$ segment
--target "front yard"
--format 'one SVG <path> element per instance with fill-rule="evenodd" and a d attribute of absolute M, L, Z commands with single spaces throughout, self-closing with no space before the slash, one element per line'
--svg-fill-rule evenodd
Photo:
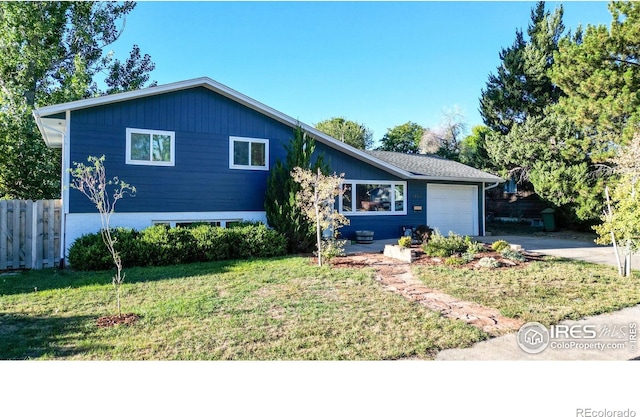
<path fill-rule="evenodd" d="M 480 330 L 460 322 L 449 320 L 393 294 L 382 291 L 374 280 L 372 271 L 321 268 L 311 265 L 308 258 L 289 257 L 267 260 L 214 262 L 165 267 L 132 268 L 128 270 L 123 292 L 123 312 L 135 312 L 142 317 L 134 325 L 100 328 L 95 325 L 97 317 L 115 313 L 115 306 L 110 276 L 107 272 L 33 271 L 0 278 L 0 359 L 35 359 L 214 360 L 306 360 L 311 359 L 334 360 L 376 360 L 411 358 L 430 359 L 441 349 L 468 346 L 487 337 Z"/>
<path fill-rule="evenodd" d="M 550 257 L 546 257 L 543 261 L 528 263 L 516 268 L 485 269 L 451 268 L 444 266 L 423 267 L 419 266 L 414 268 L 414 275 L 428 287 L 437 289 L 453 296 L 499 310 L 503 316 L 520 319 L 525 322 L 536 321 L 548 326 L 564 319 L 574 319 L 614 311 L 640 303 L 640 273 L 636 271 L 630 278 L 620 277 L 614 267 Z"/>
<path fill-rule="evenodd" d="M 203 263 L 163 267 L 129 268 L 123 290 L 123 312 L 134 312 L 141 317 L 135 324 L 104 328 L 96 326 L 96 318 L 116 312 L 109 272 L 33 271 L 0 277 L 0 359 L 159 360 L 338 360 L 431 359 L 442 349 L 467 347 L 488 337 L 486 333 L 462 322 L 445 318 L 403 297 L 383 290 L 375 280 L 373 269 L 317 268 L 305 257 L 287 257 L 278 259 Z M 548 324 L 567 318 L 574 318 L 615 310 L 640 303 L 640 277 L 637 273 L 630 279 L 619 277 L 611 267 L 552 259 L 542 262 L 532 262 L 517 268 L 486 270 L 441 266 L 414 266 L 414 275 L 430 287 L 439 289 L 453 296 L 499 309 L 503 315 Z"/>

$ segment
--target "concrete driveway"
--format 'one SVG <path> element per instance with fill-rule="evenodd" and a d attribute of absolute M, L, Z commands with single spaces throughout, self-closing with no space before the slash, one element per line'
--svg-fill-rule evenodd
<path fill-rule="evenodd" d="M 497 240 L 505 240 L 511 244 L 520 245 L 524 251 L 541 253 L 547 255 L 555 256 L 599 264 L 605 264 L 617 267 L 615 255 L 612 246 L 603 246 L 590 242 L 576 240 L 526 236 L 511 235 L 509 236 L 497 236 L 477 237 L 476 240 L 486 243 L 492 243 Z M 640 270 L 640 255 L 633 255 L 631 264 L 633 270 Z"/>

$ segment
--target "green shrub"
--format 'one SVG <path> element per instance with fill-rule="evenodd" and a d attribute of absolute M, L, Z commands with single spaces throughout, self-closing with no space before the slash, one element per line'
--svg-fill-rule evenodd
<path fill-rule="evenodd" d="M 467 246 L 466 252 L 471 254 L 475 254 L 485 252 L 486 249 L 485 249 L 484 245 L 480 242 L 472 240 L 469 236 L 466 240 Z"/>
<path fill-rule="evenodd" d="M 68 259 L 69 263 L 74 269 L 81 270 L 104 270 L 112 268 L 114 265 L 113 260 L 103 240 L 100 232 L 95 233 L 86 234 L 77 239 L 72 245 L 69 250 Z M 119 253 L 124 267 L 138 265 L 140 261 L 137 238 L 138 232 L 132 229 L 122 228 L 112 229 L 112 234 L 116 241 L 115 248 Z"/>
<path fill-rule="evenodd" d="M 189 229 L 195 241 L 195 246 L 203 261 L 214 261 L 231 259 L 228 239 L 225 239 L 226 229 L 219 227 L 214 227 L 208 224 L 198 224 L 190 227 Z"/>
<path fill-rule="evenodd" d="M 491 246 L 494 251 L 499 252 L 500 252 L 506 248 L 508 248 L 511 246 L 510 245 L 507 241 L 503 240 L 498 240 L 493 243 L 492 246 Z"/>
<path fill-rule="evenodd" d="M 500 264 L 495 258 L 489 257 L 484 257 L 479 260 L 478 265 L 478 266 L 486 268 L 491 268 L 489 269 L 497 268 L 501 265 Z"/>
<path fill-rule="evenodd" d="M 463 257 L 459 257 L 451 256 L 453 257 L 449 257 L 444 260 L 444 264 L 448 266 L 460 266 L 466 264 L 467 262 Z"/>
<path fill-rule="evenodd" d="M 201 223 L 185 227 L 170 228 L 166 225 L 154 225 L 139 232 L 129 229 L 115 229 L 116 247 L 120 254 L 124 267 L 177 264 L 204 261 L 280 256 L 286 254 L 287 242 L 284 236 L 263 224 L 243 222 L 227 229 Z M 99 232 L 83 236 L 74 242 L 69 251 L 69 262 L 72 268 L 79 270 L 95 270 L 111 268 L 113 263 Z"/>
<path fill-rule="evenodd" d="M 398 242 L 399 246 L 406 248 L 410 248 L 412 244 L 412 238 L 409 236 L 405 236 L 400 238 L 399 238 Z"/>
<path fill-rule="evenodd" d="M 237 253 L 237 258 L 260 257 L 269 257 L 280 256 L 286 254 L 287 246 L 287 240 L 283 235 L 261 223 L 254 223 L 238 228 L 243 244 L 239 246 L 244 252 Z"/>
<path fill-rule="evenodd" d="M 468 245 L 465 238 L 452 232 L 446 237 L 440 234 L 440 233 L 437 229 L 431 236 L 428 242 L 423 245 L 424 253 L 429 256 L 448 257 L 456 253 L 463 253 L 467 251 L 467 247 Z"/>
<path fill-rule="evenodd" d="M 471 252 L 468 251 L 461 255 L 462 259 L 464 259 L 466 263 L 472 262 L 475 258 L 475 254 Z"/>
<path fill-rule="evenodd" d="M 68 257 L 69 264 L 75 269 L 80 270 L 104 270 L 113 267 L 113 261 L 103 241 L 100 233 L 93 233 L 84 235 L 75 240 L 69 250 Z"/>
<path fill-rule="evenodd" d="M 512 260 L 521 262 L 525 262 L 527 260 L 526 259 L 523 254 L 517 251 L 511 250 L 510 248 L 506 248 L 499 252 L 503 257 Z"/>
<path fill-rule="evenodd" d="M 344 246 L 346 242 L 341 240 L 329 239 L 327 240 L 323 240 L 322 245 L 322 256 L 326 261 L 331 260 L 332 258 L 345 256 Z"/>
<path fill-rule="evenodd" d="M 141 244 L 140 248 L 141 252 L 141 256 L 144 260 L 143 265 L 167 265 L 172 264 L 173 254 L 173 250 L 169 233 L 170 229 L 169 225 L 160 224 L 159 224 L 148 227 L 140 232 L 140 240 Z"/>

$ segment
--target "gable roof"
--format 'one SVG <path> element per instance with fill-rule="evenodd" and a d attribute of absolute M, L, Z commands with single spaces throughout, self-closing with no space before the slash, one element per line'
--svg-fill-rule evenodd
<path fill-rule="evenodd" d="M 314 137 L 317 141 L 382 170 L 404 179 L 447 179 L 453 181 L 461 181 L 504 182 L 498 177 L 484 173 L 484 177 L 479 174 L 472 178 L 466 177 L 458 177 L 455 170 L 440 170 L 444 175 L 430 175 L 428 169 L 422 169 L 412 170 L 411 165 L 403 164 L 401 157 L 393 158 L 389 157 L 381 158 L 382 154 L 378 154 L 357 149 L 338 140 L 320 131 L 309 125 L 303 123 L 207 77 L 199 78 L 126 92 L 85 99 L 43 107 L 34 110 L 33 114 L 44 141 L 50 147 L 62 147 L 67 129 L 66 113 L 72 111 L 173 92 L 193 88 L 202 87 L 217 93 L 269 117 L 293 128 L 299 126 Z M 451 172 L 452 176 L 446 175 Z M 469 167 L 475 171 L 482 172 Z"/>
<path fill-rule="evenodd" d="M 410 154 L 385 151 L 371 150 L 366 152 L 370 155 L 409 172 L 414 176 L 427 177 L 430 179 L 438 178 L 442 179 L 446 178 L 461 181 L 504 182 L 501 178 L 470 166 L 435 155 L 417 154 Z"/>

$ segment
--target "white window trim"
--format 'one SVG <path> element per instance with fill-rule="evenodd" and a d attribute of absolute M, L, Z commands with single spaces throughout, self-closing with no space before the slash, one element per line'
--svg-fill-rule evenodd
<path fill-rule="evenodd" d="M 346 216 L 381 216 L 402 215 L 406 215 L 408 202 L 407 197 L 408 193 L 407 182 L 405 181 L 370 180 L 353 180 L 345 179 L 342 184 L 352 184 L 351 196 L 352 206 L 352 211 L 343 211 L 343 199 L 341 195 L 339 199 L 339 212 Z M 399 185 L 403 185 L 403 199 L 404 203 L 402 211 L 395 211 L 395 193 L 391 193 L 391 203 L 392 211 L 357 211 L 353 206 L 356 200 L 355 196 L 357 184 L 388 185 L 394 186 Z"/>
<path fill-rule="evenodd" d="M 229 141 L 229 169 L 254 170 L 258 170 L 269 171 L 269 139 L 254 138 L 244 137 L 230 136 Z M 250 142 L 249 157 L 249 165 L 240 165 L 234 164 L 234 142 Z M 251 143 L 261 143 L 265 144 L 265 166 L 251 166 Z"/>
<path fill-rule="evenodd" d="M 140 165 L 163 166 L 175 166 L 175 132 L 171 131 L 165 131 L 144 129 L 132 128 L 126 128 L 126 164 L 131 165 Z M 158 161 L 148 160 L 150 161 L 134 160 L 131 159 L 131 133 L 137 133 L 153 135 L 166 135 L 170 136 L 171 149 L 170 150 L 170 161 Z M 151 139 L 149 143 L 150 149 L 150 155 L 152 154 L 151 143 Z"/>

